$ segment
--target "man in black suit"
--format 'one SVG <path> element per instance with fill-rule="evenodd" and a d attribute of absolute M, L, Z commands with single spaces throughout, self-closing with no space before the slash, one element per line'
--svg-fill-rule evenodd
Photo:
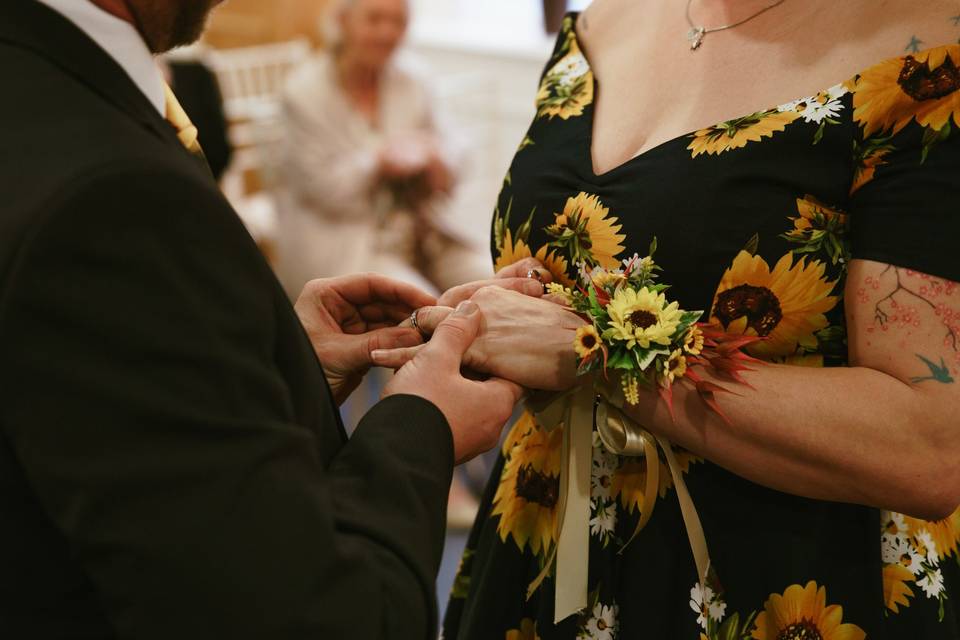
<path fill-rule="evenodd" d="M 471 381 L 460 375 L 460 358 L 481 323 L 476 305 L 467 301 L 412 362 L 401 370 L 348 442 L 335 409 L 370 365 L 370 350 L 419 342 L 416 332 L 392 326 L 432 298 L 399 283 L 368 275 L 309 284 L 294 310 L 217 186 L 162 115 L 146 56 L 196 38 L 212 0 L 2 0 L 0 14 L 0 366 L 0 637 L 5 639 L 88 638 L 189 639 L 430 638 L 435 624 L 434 581 L 443 541 L 445 499 L 453 464 L 493 445 L 521 390 L 504 380 Z M 506 285 L 533 284 L 516 277 Z"/>

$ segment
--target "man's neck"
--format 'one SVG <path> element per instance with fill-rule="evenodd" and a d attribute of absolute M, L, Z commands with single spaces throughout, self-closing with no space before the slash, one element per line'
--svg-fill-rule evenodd
<path fill-rule="evenodd" d="M 136 26 L 136 21 L 126 1 L 127 0 L 88 0 L 93 4 L 108 13 L 135 26 Z"/>

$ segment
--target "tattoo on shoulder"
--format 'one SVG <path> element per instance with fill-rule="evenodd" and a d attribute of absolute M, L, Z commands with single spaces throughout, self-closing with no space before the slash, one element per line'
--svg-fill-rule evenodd
<path fill-rule="evenodd" d="M 906 53 L 918 53 L 923 49 L 926 42 L 919 37 L 918 35 L 914 34 L 910 38 L 904 50 Z M 949 17 L 949 20 L 953 27 L 960 28 L 960 13 Z M 960 38 L 959 36 L 956 43 L 960 43 Z"/>
<path fill-rule="evenodd" d="M 928 374 L 910 378 L 912 383 L 919 383 L 929 381 L 934 381 L 943 384 L 951 384 L 955 382 L 954 378 L 951 376 L 949 368 L 943 357 L 939 358 L 941 363 L 937 364 L 920 354 L 915 354 L 929 370 Z"/>

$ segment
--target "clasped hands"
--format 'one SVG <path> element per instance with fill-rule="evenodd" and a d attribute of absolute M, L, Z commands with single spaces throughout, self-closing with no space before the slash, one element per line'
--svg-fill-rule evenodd
<path fill-rule="evenodd" d="M 417 395 L 430 401 L 442 411 L 452 428 L 456 460 L 460 462 L 495 446 L 503 426 L 525 389 L 562 390 L 574 385 L 575 369 L 572 347 L 575 331 L 585 321 L 544 295 L 541 282 L 526 275 L 536 269 L 545 283 L 551 278 L 535 259 L 528 258 L 500 271 L 494 279 L 470 283 L 449 290 L 437 300 L 417 288 L 379 275 L 365 274 L 310 281 L 294 306 L 325 372 L 336 402 L 341 404 L 358 385 L 372 365 L 397 369 L 383 395 Z M 419 332 L 408 319 L 416 310 Z"/>

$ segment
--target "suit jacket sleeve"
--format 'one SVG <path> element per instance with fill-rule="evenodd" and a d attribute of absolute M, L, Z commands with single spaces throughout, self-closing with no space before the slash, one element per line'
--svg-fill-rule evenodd
<path fill-rule="evenodd" d="M 121 638 L 428 638 L 434 633 L 435 579 L 443 537 L 445 498 L 452 471 L 452 439 L 444 417 L 430 402 L 410 396 L 389 398 L 371 410 L 347 445 L 324 459 L 314 430 L 295 421 L 289 389 L 275 363 L 273 346 L 279 331 L 301 330 L 292 318 L 277 314 L 276 286 L 232 212 L 210 186 L 172 175 L 171 171 L 122 169 L 85 179 L 38 218 L 19 252 L 14 274 L 0 291 L 0 386 L 4 391 L 0 422 L 35 495 L 99 591 L 106 610 Z"/>

